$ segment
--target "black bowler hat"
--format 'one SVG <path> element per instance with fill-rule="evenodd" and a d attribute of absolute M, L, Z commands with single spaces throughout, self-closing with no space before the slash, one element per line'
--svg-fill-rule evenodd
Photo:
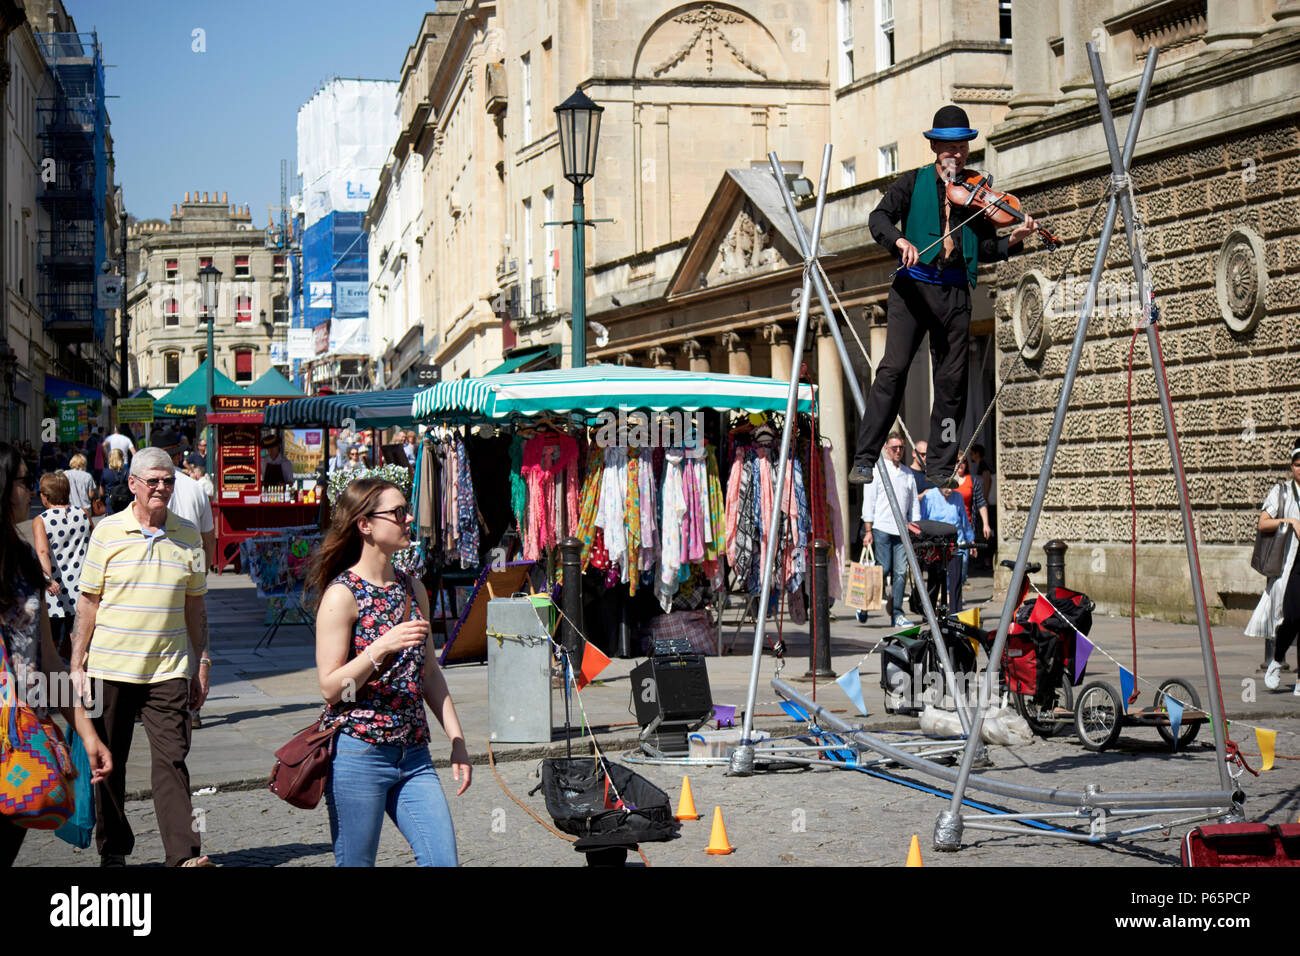
<path fill-rule="evenodd" d="M 964 110 L 954 105 L 948 105 L 939 109 L 934 116 L 932 128 L 923 134 L 928 139 L 935 141 L 967 141 L 975 139 L 978 135 L 978 131 L 969 127 L 969 118 Z"/>

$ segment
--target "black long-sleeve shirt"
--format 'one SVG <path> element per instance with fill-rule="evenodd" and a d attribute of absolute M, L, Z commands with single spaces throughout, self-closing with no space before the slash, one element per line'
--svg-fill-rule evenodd
<path fill-rule="evenodd" d="M 940 211 L 945 201 L 945 184 L 938 176 L 934 165 L 905 171 L 893 182 L 869 217 L 868 225 L 873 238 L 894 257 L 900 256 L 895 243 L 904 236 L 897 225 L 905 223 L 918 172 L 927 172 L 934 177 Z M 1007 237 L 997 237 L 995 225 L 985 216 L 977 215 L 965 225 L 975 232 L 978 242 L 978 260 L 982 263 L 1001 261 L 1007 258 L 1012 250 Z M 960 231 L 953 234 L 955 249 L 947 259 L 941 255 L 933 264 L 938 269 L 965 268 L 965 259 L 961 250 Z M 972 216 L 973 211 L 953 205 L 950 215 L 950 228 Z"/>

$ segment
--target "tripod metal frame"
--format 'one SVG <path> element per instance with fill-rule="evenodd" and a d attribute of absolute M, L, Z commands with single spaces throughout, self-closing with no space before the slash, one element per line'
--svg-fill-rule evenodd
<path fill-rule="evenodd" d="M 933 844 L 937 850 L 959 850 L 964 824 L 976 829 L 1006 830 L 980 815 L 961 814 L 968 788 L 1034 802 L 1074 807 L 1076 816 L 1099 818 L 1110 814 L 1129 816 L 1180 810 L 1201 814 L 1208 819 L 1240 820 L 1242 795 L 1229 774 L 1221 700 L 1215 691 L 1209 695 L 1219 774 L 1219 790 L 1155 793 L 1105 793 L 1092 783 L 1076 791 L 1026 786 L 971 773 L 976 764 L 987 756 L 981 738 L 985 708 L 997 695 L 1000 662 L 1015 609 L 1013 601 L 1004 605 L 977 706 L 972 714 L 956 683 L 943 640 L 935 642 L 947 682 L 952 690 L 966 739 L 959 769 L 954 771 L 841 723 L 777 679 L 772 685 L 782 696 L 814 711 L 820 722 L 852 735 L 853 743 L 952 785 L 951 804 L 936 820 Z M 1158 345 L 1150 275 L 1128 186 L 1128 174 L 1159 51 L 1150 47 L 1122 153 L 1119 146 L 1099 58 L 1093 43 L 1086 45 L 1112 168 L 1112 191 L 1054 416 L 1049 440 L 1007 593 L 1015 594 L 1024 580 L 1034 534 L 1043 506 L 1112 233 L 1119 215 L 1123 215 L 1141 301 L 1144 305 L 1143 316 L 1178 486 L 1206 681 L 1217 680 L 1202 579 L 1198 567 L 1194 527 L 1169 395 Z M 817 267 L 824 201 L 831 150 L 825 147 L 811 239 L 807 239 L 775 154 L 768 154 L 774 176 L 780 188 L 806 263 L 794 352 L 801 355 L 805 341 L 811 293 L 815 287 L 860 415 L 866 408 Z M 768 606 L 777 526 L 775 514 L 763 556 L 762 585 L 754 639 L 754 651 L 741 745 L 733 754 L 728 772 L 742 776 L 753 772 L 752 722 Z M 797 388 L 797 366 L 792 372 L 777 475 L 783 475 L 789 455 Z M 878 465 L 875 480 L 882 482 L 898 528 L 906 525 L 885 470 Z M 934 609 L 926 592 L 920 594 L 930 632 L 940 635 Z M 923 579 L 908 536 L 901 536 L 914 580 Z M 1059 814 L 1024 814 L 1006 816 L 1008 822 L 1030 821 Z M 1028 835 L 1054 835 L 1050 832 L 1013 828 Z"/>

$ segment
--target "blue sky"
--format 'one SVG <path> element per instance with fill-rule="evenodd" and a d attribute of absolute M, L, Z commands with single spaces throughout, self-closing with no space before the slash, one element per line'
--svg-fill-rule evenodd
<path fill-rule="evenodd" d="M 117 172 L 129 212 L 138 218 L 167 218 L 186 190 L 228 192 L 230 203 L 250 204 L 254 223 L 265 226 L 268 204 L 279 205 L 280 158 L 289 159 L 290 193 L 294 192 L 297 111 L 325 81 L 334 76 L 397 80 L 405 54 L 432 3 L 425 0 L 314 0 L 64 0 L 80 32 L 98 31 L 106 69 L 108 100 Z M 195 52 L 195 29 L 203 29 L 206 52 Z"/>

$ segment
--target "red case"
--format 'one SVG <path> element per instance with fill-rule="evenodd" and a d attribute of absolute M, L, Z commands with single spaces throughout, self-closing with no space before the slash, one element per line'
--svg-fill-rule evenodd
<path fill-rule="evenodd" d="M 1181 859 L 1183 867 L 1300 867 L 1300 823 L 1275 825 L 1255 823 L 1209 825 L 1194 828 L 1187 833 L 1182 843 Z"/>

